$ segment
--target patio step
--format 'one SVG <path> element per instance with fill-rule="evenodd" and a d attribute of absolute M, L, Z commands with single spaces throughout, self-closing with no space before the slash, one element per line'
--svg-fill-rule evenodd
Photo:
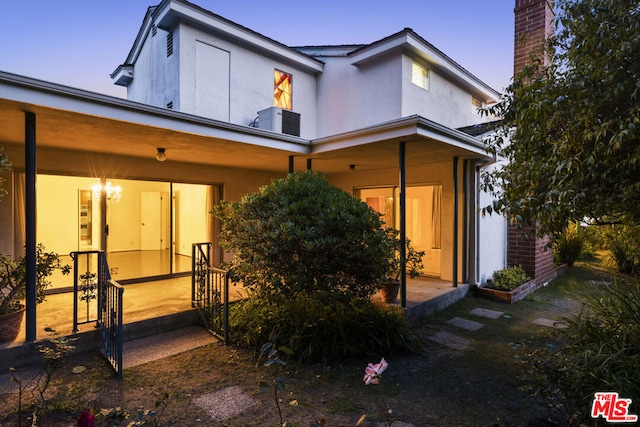
<path fill-rule="evenodd" d="M 162 334 L 192 326 L 202 325 L 201 317 L 195 309 L 185 311 L 134 322 L 123 325 L 123 341 L 126 343 L 152 336 Z M 0 349 L 0 373 L 6 372 L 10 367 L 17 368 L 25 366 L 39 364 L 42 358 L 36 347 L 41 341 L 37 341 Z M 77 338 L 74 344 L 77 352 L 94 351 L 102 348 L 102 342 L 99 329 L 68 335 Z"/>
<path fill-rule="evenodd" d="M 220 341 L 203 327 L 194 325 L 145 337 L 130 341 L 125 342 L 123 346 L 123 368 L 126 369 L 156 360 L 175 355 L 196 348 Z"/>
<path fill-rule="evenodd" d="M 464 298 L 468 293 L 470 288 L 468 284 L 459 284 L 456 288 L 451 288 L 446 292 L 434 297 L 429 298 L 419 302 L 413 302 L 407 305 L 406 314 L 406 318 L 411 322 L 417 322 L 421 317 L 432 315 L 446 308 Z"/>

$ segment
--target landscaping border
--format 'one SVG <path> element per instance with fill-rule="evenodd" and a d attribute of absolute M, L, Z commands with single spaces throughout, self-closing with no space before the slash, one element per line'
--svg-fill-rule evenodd
<path fill-rule="evenodd" d="M 523 284 L 511 291 L 504 291 L 488 288 L 485 286 L 478 287 L 479 295 L 485 298 L 504 303 L 511 304 L 523 299 L 538 289 L 547 285 L 552 280 L 565 273 L 568 267 L 563 264 L 563 265 L 556 267 L 551 274 L 546 277 L 535 278 Z"/>

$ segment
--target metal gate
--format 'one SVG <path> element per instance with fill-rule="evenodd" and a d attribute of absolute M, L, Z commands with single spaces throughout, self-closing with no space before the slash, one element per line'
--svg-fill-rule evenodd
<path fill-rule="evenodd" d="M 104 251 L 79 251 L 70 253 L 74 264 L 74 312 L 73 331 L 78 332 L 78 325 L 94 322 L 100 330 L 106 357 L 114 369 L 118 378 L 122 378 L 123 306 L 123 298 L 124 288 L 112 279 Z"/>
<path fill-rule="evenodd" d="M 207 329 L 215 336 L 221 339 L 226 345 L 229 341 L 229 272 L 219 268 L 211 267 L 209 254 L 213 245 L 209 242 L 197 243 L 192 245 L 192 307 L 197 308 Z"/>

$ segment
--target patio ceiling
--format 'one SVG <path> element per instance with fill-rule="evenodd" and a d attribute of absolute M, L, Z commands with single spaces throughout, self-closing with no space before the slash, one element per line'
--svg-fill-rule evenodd
<path fill-rule="evenodd" d="M 128 157 L 151 159 L 155 157 L 157 147 L 164 147 L 169 161 L 249 169 L 285 174 L 289 167 L 289 156 L 295 156 L 295 169 L 306 169 L 306 159 L 313 158 L 313 169 L 329 174 L 347 172 L 352 164 L 359 170 L 372 170 L 398 167 L 398 142 L 407 142 L 407 166 L 447 161 L 456 156 L 463 158 L 487 158 L 478 140 L 465 134 L 446 128 L 417 116 L 398 120 L 352 132 L 312 141 L 246 126 L 236 125 L 102 95 L 0 72 L 0 145 L 23 145 L 25 136 L 25 112 L 33 112 L 36 117 L 37 147 L 65 151 L 79 151 Z"/>

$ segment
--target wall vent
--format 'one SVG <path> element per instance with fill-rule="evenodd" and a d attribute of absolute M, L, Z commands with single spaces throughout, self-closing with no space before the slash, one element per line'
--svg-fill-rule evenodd
<path fill-rule="evenodd" d="M 300 125 L 301 115 L 292 111 L 276 107 L 272 107 L 258 112 L 258 128 L 295 136 L 300 136 Z"/>
<path fill-rule="evenodd" d="M 171 101 L 166 104 L 167 109 L 173 109 L 173 102 Z"/>
<path fill-rule="evenodd" d="M 167 57 L 171 56 L 173 52 L 173 31 L 171 31 L 167 33 Z"/>
<path fill-rule="evenodd" d="M 152 37 L 155 37 L 157 34 L 157 27 L 154 25 L 152 25 L 151 31 Z"/>

